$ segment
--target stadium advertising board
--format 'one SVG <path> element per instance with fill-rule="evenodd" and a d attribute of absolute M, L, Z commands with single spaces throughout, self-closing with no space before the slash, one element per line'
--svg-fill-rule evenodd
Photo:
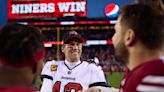
<path fill-rule="evenodd" d="M 31 18 L 50 18 L 55 17 L 68 16 L 72 16 L 77 15 L 75 16 L 85 17 L 87 15 L 86 12 L 86 0 L 75 0 L 77 1 L 71 0 L 8 0 L 8 18 L 10 19 L 14 19 Z"/>

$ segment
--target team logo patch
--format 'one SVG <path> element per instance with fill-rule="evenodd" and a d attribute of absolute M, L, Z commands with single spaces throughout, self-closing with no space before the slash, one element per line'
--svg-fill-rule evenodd
<path fill-rule="evenodd" d="M 51 71 L 56 71 L 58 66 L 56 65 L 51 65 Z"/>

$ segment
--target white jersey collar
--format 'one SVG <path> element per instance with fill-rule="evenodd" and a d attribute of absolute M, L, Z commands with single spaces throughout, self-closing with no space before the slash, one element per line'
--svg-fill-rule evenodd
<path fill-rule="evenodd" d="M 82 62 L 80 60 L 75 62 L 70 62 L 66 60 L 64 61 L 65 63 L 70 69 L 75 67 L 76 66 Z"/>

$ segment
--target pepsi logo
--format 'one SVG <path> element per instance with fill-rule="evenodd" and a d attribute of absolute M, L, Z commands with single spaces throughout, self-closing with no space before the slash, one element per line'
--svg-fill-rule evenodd
<path fill-rule="evenodd" d="M 105 8 L 105 15 L 109 18 L 116 18 L 118 16 L 119 6 L 116 4 L 108 4 Z"/>

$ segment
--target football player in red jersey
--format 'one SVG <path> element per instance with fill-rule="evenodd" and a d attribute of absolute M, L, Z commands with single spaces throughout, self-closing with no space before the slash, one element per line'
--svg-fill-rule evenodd
<path fill-rule="evenodd" d="M 120 59 L 124 60 L 128 67 L 129 71 L 124 78 L 121 83 L 121 85 L 120 92 L 160 92 L 164 91 L 164 71 L 163 73 L 164 65 L 163 53 L 164 39 L 164 10 L 158 10 L 147 5 L 139 4 L 135 4 L 133 5 L 129 5 L 122 8 L 120 12 L 120 17 L 119 17 L 117 22 L 118 22 L 115 26 L 116 33 L 113 37 L 113 44 L 115 48 L 116 51 L 115 56 Z"/>
<path fill-rule="evenodd" d="M 45 53 L 45 52 L 42 41 L 42 37 L 39 29 L 35 27 L 27 25 L 25 25 L 14 23 L 10 23 L 6 25 L 0 30 L 0 92 L 37 92 L 37 90 L 32 87 L 32 84 L 36 77 L 41 71 L 43 65 L 43 61 L 42 63 Z"/>
<path fill-rule="evenodd" d="M 164 71 L 163 73 L 164 67 L 164 55 L 163 51 L 164 43 L 164 11 L 161 7 L 161 9 L 156 9 L 156 7 L 148 6 L 150 5 L 140 4 L 134 4 L 132 5 L 128 5 L 123 7 L 120 11 L 120 15 L 117 22 L 115 26 L 115 31 L 116 31 L 112 39 L 114 47 L 115 47 L 115 55 L 118 60 L 123 61 L 125 62 L 128 68 L 123 79 L 121 83 L 120 92 L 164 92 Z M 100 92 L 97 88 L 91 88 L 84 92 Z M 106 88 L 100 87 L 101 92 L 114 92 L 109 90 L 109 88 Z"/>

